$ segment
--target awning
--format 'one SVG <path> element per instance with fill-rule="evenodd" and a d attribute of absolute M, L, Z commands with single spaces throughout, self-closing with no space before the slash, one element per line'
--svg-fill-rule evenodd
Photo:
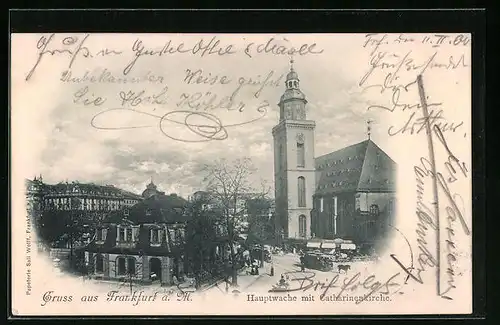
<path fill-rule="evenodd" d="M 308 242 L 306 247 L 309 248 L 320 248 L 321 242 Z"/>
<path fill-rule="evenodd" d="M 344 240 L 340 238 L 337 238 L 333 240 L 336 244 L 340 244 L 344 242 Z"/>
<path fill-rule="evenodd" d="M 345 250 L 354 250 L 356 249 L 356 245 L 354 244 L 341 244 L 340 247 L 340 249 Z"/>

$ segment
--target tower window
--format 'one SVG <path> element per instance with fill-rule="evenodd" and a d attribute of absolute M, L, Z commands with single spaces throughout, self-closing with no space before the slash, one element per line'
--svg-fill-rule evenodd
<path fill-rule="evenodd" d="M 298 178 L 298 206 L 301 207 L 306 207 L 306 195 L 305 182 L 305 178 L 301 176 L 301 177 Z"/>
<path fill-rule="evenodd" d="M 300 215 L 299 218 L 299 236 L 302 237 L 306 237 L 306 233 L 307 225 L 306 216 L 304 215 Z"/>
<path fill-rule="evenodd" d="M 304 144 L 302 143 L 297 143 L 297 167 L 304 167 L 305 165 L 305 151 Z"/>

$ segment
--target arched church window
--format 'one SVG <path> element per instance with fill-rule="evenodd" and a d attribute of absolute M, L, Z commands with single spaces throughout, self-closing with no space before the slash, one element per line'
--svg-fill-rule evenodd
<path fill-rule="evenodd" d="M 299 236 L 302 237 L 306 237 L 306 233 L 307 225 L 306 216 L 304 215 L 300 215 L 299 218 Z"/>
<path fill-rule="evenodd" d="M 392 215 L 394 211 L 394 200 L 390 199 L 388 205 L 388 212 L 389 216 L 393 216 Z"/>
<path fill-rule="evenodd" d="M 298 177 L 298 206 L 301 207 L 306 207 L 306 195 L 305 182 L 305 178 L 301 176 L 302 177 Z"/>

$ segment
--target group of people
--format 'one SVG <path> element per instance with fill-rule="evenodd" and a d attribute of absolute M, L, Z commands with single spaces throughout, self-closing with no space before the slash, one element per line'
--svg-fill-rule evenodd
<path fill-rule="evenodd" d="M 249 274 L 252 275 L 259 275 L 259 261 L 255 260 L 252 261 L 250 258 L 247 258 L 245 262 L 245 266 L 248 268 L 250 268 Z"/>

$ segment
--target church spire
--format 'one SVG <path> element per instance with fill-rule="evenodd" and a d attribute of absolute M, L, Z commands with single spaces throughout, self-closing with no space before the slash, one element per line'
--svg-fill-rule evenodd
<path fill-rule="evenodd" d="M 278 104 L 280 108 L 280 120 L 306 120 L 306 113 L 305 106 L 307 102 L 305 96 L 300 89 L 299 84 L 299 79 L 298 74 L 295 70 L 293 56 L 290 59 L 290 70 L 286 76 L 285 86 L 286 86 L 285 92 L 282 95 Z"/>
<path fill-rule="evenodd" d="M 154 185 L 153 176 L 151 176 L 151 180 L 149 184 L 147 186 L 148 189 L 155 189 L 157 188 L 155 184 Z"/>
<path fill-rule="evenodd" d="M 299 89 L 299 80 L 297 72 L 294 69 L 294 62 L 293 57 L 291 57 L 290 62 L 290 71 L 287 75 L 285 83 L 287 89 Z"/>

